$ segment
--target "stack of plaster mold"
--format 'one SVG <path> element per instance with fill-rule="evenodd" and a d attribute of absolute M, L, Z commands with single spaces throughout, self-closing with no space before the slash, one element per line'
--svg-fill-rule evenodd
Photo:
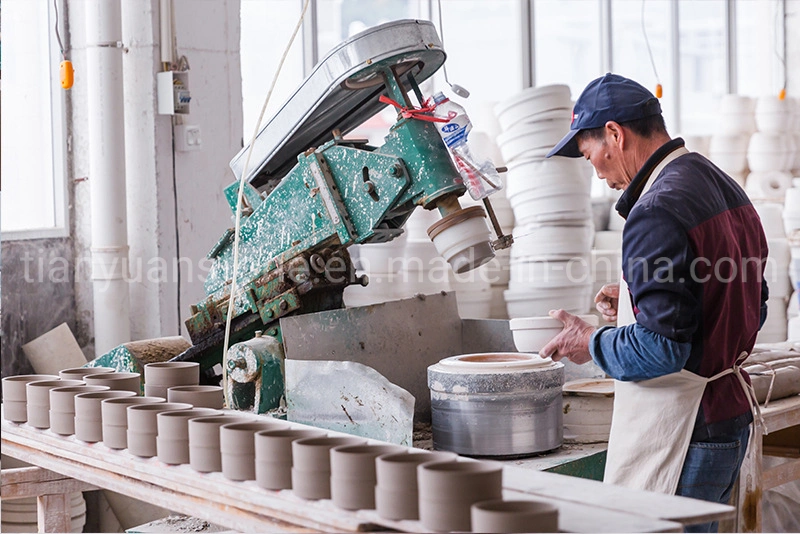
<path fill-rule="evenodd" d="M 546 315 L 550 309 L 561 308 L 574 313 L 585 313 L 590 307 L 592 283 L 590 269 L 590 253 L 594 231 L 591 198 L 591 167 L 581 159 L 557 157 L 546 159 L 546 155 L 569 130 L 572 105 L 569 88 L 565 85 L 550 85 L 527 89 L 496 106 L 495 113 L 503 131 L 496 139 L 508 167 L 507 194 L 515 218 L 514 243 L 511 248 L 509 287 L 505 295 L 509 318 Z"/>

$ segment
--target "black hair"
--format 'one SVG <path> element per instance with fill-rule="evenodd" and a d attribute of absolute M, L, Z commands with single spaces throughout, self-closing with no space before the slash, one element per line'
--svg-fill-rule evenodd
<path fill-rule="evenodd" d="M 629 129 L 639 136 L 646 138 L 650 138 L 656 134 L 667 133 L 665 122 L 662 114 L 651 115 L 643 118 L 625 122 L 619 122 L 620 125 Z M 579 138 L 586 139 L 603 139 L 605 126 L 583 130 L 578 134 Z"/>

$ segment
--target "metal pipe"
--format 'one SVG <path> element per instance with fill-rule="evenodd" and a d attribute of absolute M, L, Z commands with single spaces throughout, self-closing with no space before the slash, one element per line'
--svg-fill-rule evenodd
<path fill-rule="evenodd" d="M 725 4 L 725 47 L 726 69 L 726 88 L 728 94 L 736 94 L 738 90 L 737 58 L 736 39 L 737 32 L 736 23 L 736 13 L 735 0 L 727 0 Z"/>
<path fill-rule="evenodd" d="M 88 0 L 86 4 L 88 117 L 89 135 L 89 177 L 91 198 L 92 274 L 93 283 L 95 354 L 99 356 L 120 344 L 130 340 L 129 307 L 129 288 L 125 276 L 128 252 L 124 154 L 122 58 L 121 35 L 121 0 Z"/>

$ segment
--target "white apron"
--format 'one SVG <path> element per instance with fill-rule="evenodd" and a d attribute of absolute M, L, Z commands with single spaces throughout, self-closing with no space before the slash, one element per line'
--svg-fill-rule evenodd
<path fill-rule="evenodd" d="M 639 489 L 669 494 L 675 494 L 689 445 L 697 413 L 707 383 L 732 373 L 737 376 L 751 404 L 755 422 L 761 417 L 752 387 L 747 384 L 740 372 L 739 365 L 749 354 L 742 352 L 733 367 L 707 379 L 686 370 L 652 379 L 635 382 L 616 381 L 612 423 L 604 477 L 604 482 Z M 621 278 L 618 305 L 618 327 L 636 322 L 625 280 Z M 641 194 L 644 195 L 667 164 L 688 152 L 685 148 L 679 148 L 667 156 L 652 172 Z"/>

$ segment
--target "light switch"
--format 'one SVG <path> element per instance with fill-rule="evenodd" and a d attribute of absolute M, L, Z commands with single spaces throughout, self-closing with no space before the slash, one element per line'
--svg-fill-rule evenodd
<path fill-rule="evenodd" d="M 176 125 L 174 130 L 176 147 L 180 151 L 189 151 L 200 150 L 202 147 L 202 140 L 200 127 L 196 125 Z"/>

